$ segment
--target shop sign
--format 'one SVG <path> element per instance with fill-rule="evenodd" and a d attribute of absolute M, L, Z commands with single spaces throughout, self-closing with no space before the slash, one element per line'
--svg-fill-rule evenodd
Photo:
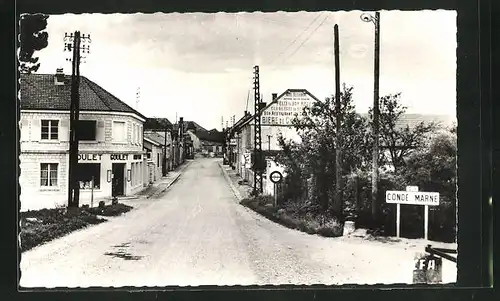
<path fill-rule="evenodd" d="M 87 154 L 83 153 L 85 154 L 78 154 L 78 161 L 100 161 L 102 158 L 102 154 Z"/>
<path fill-rule="evenodd" d="M 128 158 L 128 154 L 111 154 L 110 157 L 110 159 L 114 161 L 119 160 L 127 160 Z"/>

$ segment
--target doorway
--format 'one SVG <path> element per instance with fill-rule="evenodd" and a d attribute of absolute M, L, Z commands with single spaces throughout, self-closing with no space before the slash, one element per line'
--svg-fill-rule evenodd
<path fill-rule="evenodd" d="M 113 197 L 118 196 L 123 196 L 124 194 L 124 187 L 125 181 L 124 177 L 125 163 L 112 163 L 112 175 L 113 173 L 112 182 L 112 195 Z"/>

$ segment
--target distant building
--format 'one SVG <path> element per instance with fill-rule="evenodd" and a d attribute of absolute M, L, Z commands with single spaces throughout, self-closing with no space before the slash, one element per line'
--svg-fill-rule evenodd
<path fill-rule="evenodd" d="M 156 132 L 150 131 L 144 131 L 144 150 L 146 151 L 147 165 L 147 177 L 150 184 L 160 179 L 161 179 L 163 172 L 162 167 L 165 149 L 165 136 Z M 167 157 L 168 159 L 169 150 L 167 153 Z"/>
<path fill-rule="evenodd" d="M 264 187 L 270 186 L 267 180 L 267 174 L 275 170 L 283 170 L 278 165 L 274 163 L 273 158 L 280 149 L 278 142 L 278 138 L 281 134 L 285 139 L 291 139 L 296 141 L 300 141 L 300 137 L 292 125 L 291 122 L 295 115 L 301 113 L 304 107 L 312 105 L 316 101 L 320 101 L 306 89 L 288 89 L 278 96 L 277 94 L 272 94 L 272 101 L 261 109 L 261 144 L 264 155 L 267 161 L 265 176 Z M 249 160 L 254 149 L 254 115 L 245 112 L 245 115 L 231 128 L 229 137 L 237 140 L 232 142 L 236 144 L 236 154 L 231 155 L 235 160 L 232 164 L 241 176 L 253 185 L 253 172 L 250 167 L 253 164 Z"/>
<path fill-rule="evenodd" d="M 145 161 L 143 147 L 143 123 L 147 120 L 144 116 L 87 78 L 81 75 L 80 80 L 79 150 L 76 174 L 80 184 L 80 204 L 89 204 L 92 192 L 95 200 L 117 196 L 123 196 L 133 194 L 143 189 L 147 180 L 144 176 Z M 56 74 L 21 74 L 20 83 L 20 161 L 21 211 L 67 205 L 68 191 L 69 141 L 70 102 L 71 96 L 70 77 L 63 74 L 62 69 L 58 69 Z"/>
<path fill-rule="evenodd" d="M 167 172 L 172 170 L 174 168 L 173 155 L 176 152 L 178 152 L 178 145 L 173 142 L 173 136 L 174 126 L 167 118 L 151 117 L 146 120 L 144 127 L 145 136 L 157 142 L 161 142 L 162 148 L 160 163 L 156 168 L 160 168 L 160 171 L 163 167 L 163 153 L 166 152 L 166 157 L 167 165 L 166 163 Z M 148 133 L 149 137 L 145 134 Z M 167 150 L 163 150 L 164 147 Z M 159 163 L 155 163 L 156 166 Z"/>

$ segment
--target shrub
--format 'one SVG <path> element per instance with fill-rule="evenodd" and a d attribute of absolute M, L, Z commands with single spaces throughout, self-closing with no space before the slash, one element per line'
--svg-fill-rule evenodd
<path fill-rule="evenodd" d="M 118 203 L 118 204 L 95 208 L 89 208 L 85 210 L 90 214 L 105 216 L 117 216 L 127 212 L 131 210 L 133 207 L 124 204 Z"/>
<path fill-rule="evenodd" d="M 310 209 L 315 207 L 309 202 L 297 203 L 299 202 L 290 201 L 278 207 L 272 206 L 273 197 L 269 196 L 261 196 L 242 200 L 240 203 L 245 206 L 261 214 L 271 220 L 287 227 L 311 234 L 318 234 L 324 236 L 336 237 L 342 235 L 343 226 L 329 213 L 317 213 L 315 209 Z"/>
<path fill-rule="evenodd" d="M 92 224 L 98 224 L 105 221 L 83 210 L 78 210 L 72 215 L 68 214 L 63 210 L 55 208 L 57 209 L 44 209 L 36 211 L 21 212 L 21 231 L 20 235 L 21 243 L 21 250 L 24 251 L 28 250 L 36 246 L 65 235 L 71 232 L 82 228 Z M 26 218 L 36 218 L 41 222 L 37 223 L 28 223 Z"/>

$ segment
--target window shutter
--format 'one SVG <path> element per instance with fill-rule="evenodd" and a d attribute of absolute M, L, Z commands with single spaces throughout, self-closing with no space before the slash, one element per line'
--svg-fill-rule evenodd
<path fill-rule="evenodd" d="M 131 143 L 132 141 L 132 126 L 131 122 L 128 122 L 128 120 L 125 124 L 126 137 L 126 141 L 127 143 Z"/>
<path fill-rule="evenodd" d="M 20 130 L 20 141 L 29 141 L 29 133 L 30 135 L 29 126 L 29 120 L 27 119 L 22 119 L 19 124 Z"/>
<path fill-rule="evenodd" d="M 40 141 L 41 139 L 41 120 L 36 118 L 33 118 L 31 122 L 31 131 L 30 140 L 33 141 Z"/>
<path fill-rule="evenodd" d="M 69 141 L 70 126 L 70 122 L 69 119 L 63 119 L 60 121 L 59 132 L 59 140 L 64 142 Z"/>
<path fill-rule="evenodd" d="M 99 120 L 97 121 L 96 130 L 96 141 L 100 142 L 104 142 L 105 140 L 105 124 L 103 120 Z"/>

